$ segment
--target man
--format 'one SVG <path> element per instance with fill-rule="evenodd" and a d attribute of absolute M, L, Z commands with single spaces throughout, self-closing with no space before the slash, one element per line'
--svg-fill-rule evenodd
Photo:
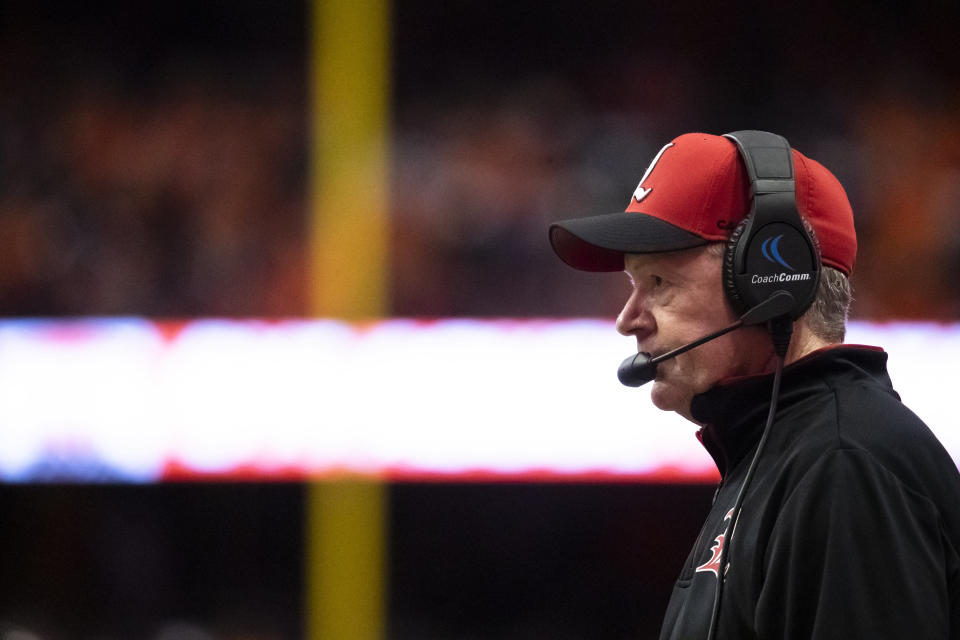
<path fill-rule="evenodd" d="M 960 472 L 928 428 L 898 400 L 886 371 L 886 354 L 879 348 L 842 345 L 850 296 L 849 281 L 857 249 L 852 210 L 840 182 L 824 167 L 785 146 L 793 162 L 796 207 L 819 247 L 821 273 L 812 305 L 793 323 L 781 378 L 768 324 L 741 327 L 657 365 L 651 396 L 657 408 L 677 412 L 701 427 L 697 435 L 716 462 L 722 478 L 711 511 L 673 589 L 660 636 L 664 640 L 732 639 L 889 638 L 960 638 Z M 751 174 L 733 139 L 703 134 L 683 134 L 664 147 L 648 167 L 625 212 L 563 221 L 550 226 L 553 250 L 569 265 L 587 271 L 626 271 L 632 290 L 616 322 L 619 333 L 636 337 L 638 350 L 658 356 L 734 323 L 740 316 L 724 282 L 728 240 L 751 209 Z M 790 266 L 769 240 L 762 248 L 766 259 Z"/>

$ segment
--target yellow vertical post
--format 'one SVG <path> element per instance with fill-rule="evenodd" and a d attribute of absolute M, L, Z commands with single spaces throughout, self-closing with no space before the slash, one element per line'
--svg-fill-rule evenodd
<path fill-rule="evenodd" d="M 382 484 L 374 481 L 355 480 L 351 481 L 312 482 L 308 489 L 308 537 L 307 548 L 308 562 L 306 636 L 309 640 L 379 640 L 385 636 L 385 544 L 385 491 Z"/>
<path fill-rule="evenodd" d="M 389 136 L 389 0 L 310 0 L 311 27 L 310 62 L 311 145 L 310 158 L 310 291 L 313 315 L 358 320 L 383 316 L 387 307 L 386 285 Z M 306 504 L 306 637 L 310 640 L 379 640 L 385 636 L 386 490 L 382 483 L 372 478 L 309 483 Z"/>

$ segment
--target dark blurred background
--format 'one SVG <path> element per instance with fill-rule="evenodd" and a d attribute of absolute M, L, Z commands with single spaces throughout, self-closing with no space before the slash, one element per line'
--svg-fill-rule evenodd
<path fill-rule="evenodd" d="M 960 313 L 960 50 L 956 45 L 958 3 L 781 3 L 493 2 L 397 0 L 392 5 L 392 151 L 390 313 L 400 316 L 615 317 L 626 285 L 623 277 L 580 274 L 558 263 L 546 242 L 546 224 L 557 218 L 622 210 L 654 152 L 679 133 L 760 128 L 784 134 L 796 148 L 831 168 L 846 187 L 855 212 L 861 248 L 854 277 L 855 319 L 956 321 Z M 308 6 L 302 2 L 145 2 L 2 2 L 0 21 L 0 314 L 6 317 L 95 315 L 289 317 L 307 315 Z M 0 637 L 60 638 L 294 638 L 302 636 L 303 487 L 295 483 L 154 485 L 0 485 Z M 709 503 L 712 487 L 626 484 L 403 484 L 390 486 L 389 632 L 391 638 L 621 638 L 654 636 L 673 579 Z"/>

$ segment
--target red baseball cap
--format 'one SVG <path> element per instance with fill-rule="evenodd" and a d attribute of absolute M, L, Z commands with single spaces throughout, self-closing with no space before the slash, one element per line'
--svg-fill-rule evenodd
<path fill-rule="evenodd" d="M 549 235 L 552 248 L 564 262 L 580 270 L 598 272 L 623 270 L 623 254 L 664 252 L 690 248 L 728 239 L 732 231 L 750 211 L 750 187 L 745 167 L 734 142 L 726 137 L 700 133 L 690 133 L 679 136 L 662 148 L 648 167 L 624 212 L 559 221 L 551 225 Z M 818 163 L 793 150 L 796 200 L 800 213 L 812 226 L 819 242 L 822 263 L 849 275 L 854 267 L 857 245 L 852 210 L 843 187 L 831 172 Z"/>

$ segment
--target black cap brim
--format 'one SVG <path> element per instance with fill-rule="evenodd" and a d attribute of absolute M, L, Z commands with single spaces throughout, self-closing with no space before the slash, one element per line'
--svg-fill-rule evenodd
<path fill-rule="evenodd" d="M 624 267 L 624 253 L 655 253 L 679 250 L 705 245 L 708 241 L 701 237 L 650 215 L 634 212 L 619 212 L 610 214 L 563 220 L 551 225 L 549 231 L 550 242 L 555 252 L 565 263 L 579 270 L 594 272 L 622 271 Z"/>

